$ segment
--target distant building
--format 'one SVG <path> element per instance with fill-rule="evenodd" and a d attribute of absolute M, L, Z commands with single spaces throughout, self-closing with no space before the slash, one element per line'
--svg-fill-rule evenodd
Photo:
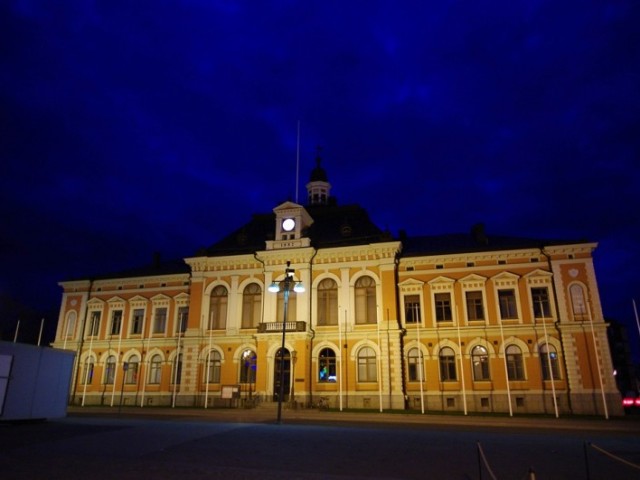
<path fill-rule="evenodd" d="M 64 291 L 54 347 L 77 351 L 71 398 L 74 404 L 140 405 L 217 406 L 235 393 L 239 398 L 275 402 L 282 387 L 283 400 L 309 406 L 326 399 L 331 407 L 370 409 L 412 409 L 484 412 L 603 414 L 605 400 L 609 415 L 622 415 L 592 258 L 596 243 L 539 240 L 487 235 L 480 224 L 469 233 L 395 238 L 375 225 L 361 205 L 339 205 L 331 195 L 331 186 L 319 160 L 307 186 L 307 205 L 283 202 L 270 213 L 254 215 L 247 224 L 201 252 L 176 263 L 157 263 L 147 268 L 99 278 L 60 282 Z M 292 280 L 305 286 L 305 293 L 290 292 L 286 303 L 282 286 L 288 261 L 293 272 Z M 267 288 L 275 281 L 281 292 L 271 294 Z M 283 324 L 285 302 L 287 306 L 287 323 Z M 285 326 L 285 351 L 281 354 Z"/>

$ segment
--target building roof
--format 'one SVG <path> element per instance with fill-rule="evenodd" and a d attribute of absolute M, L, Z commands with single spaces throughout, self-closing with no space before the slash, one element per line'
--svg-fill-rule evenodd
<path fill-rule="evenodd" d="M 339 206 L 335 204 L 328 205 L 310 205 L 305 208 L 313 219 L 313 224 L 302 232 L 302 236 L 310 238 L 312 246 L 316 248 L 325 248 L 383 242 L 393 240 L 391 234 L 383 231 L 372 222 L 365 209 L 357 205 Z M 254 253 L 265 249 L 267 240 L 274 240 L 275 214 L 256 214 L 248 223 L 209 247 L 197 253 L 198 255 L 213 256 Z"/>

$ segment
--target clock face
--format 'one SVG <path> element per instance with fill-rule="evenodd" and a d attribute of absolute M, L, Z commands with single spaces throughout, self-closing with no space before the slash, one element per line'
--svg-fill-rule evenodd
<path fill-rule="evenodd" d="M 283 230 L 288 232 L 293 230 L 295 227 L 295 220 L 291 218 L 288 218 L 283 220 L 282 225 Z"/>

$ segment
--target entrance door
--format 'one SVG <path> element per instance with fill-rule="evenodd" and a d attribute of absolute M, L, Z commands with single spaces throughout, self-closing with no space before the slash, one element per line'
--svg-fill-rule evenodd
<path fill-rule="evenodd" d="M 288 350 L 284 348 L 284 359 L 282 356 L 282 349 L 279 349 L 276 354 L 274 368 L 274 379 L 273 400 L 278 401 L 282 379 L 283 402 L 288 401 L 289 397 L 291 381 L 290 371 L 291 365 L 291 358 Z"/>

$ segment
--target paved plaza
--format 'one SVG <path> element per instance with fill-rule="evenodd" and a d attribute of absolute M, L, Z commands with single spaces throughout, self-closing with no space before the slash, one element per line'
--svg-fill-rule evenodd
<path fill-rule="evenodd" d="M 604 419 L 491 417 L 373 413 L 321 412 L 314 410 L 284 410 L 281 424 L 275 423 L 274 412 L 269 410 L 211 409 L 155 409 L 78 407 L 70 409 L 68 418 L 40 423 L 0 424 L 0 473 L 2 479 L 174 479 L 382 479 L 550 479 L 623 479 L 640 478 L 640 471 L 618 459 L 640 465 L 640 422 L 635 418 Z"/>

